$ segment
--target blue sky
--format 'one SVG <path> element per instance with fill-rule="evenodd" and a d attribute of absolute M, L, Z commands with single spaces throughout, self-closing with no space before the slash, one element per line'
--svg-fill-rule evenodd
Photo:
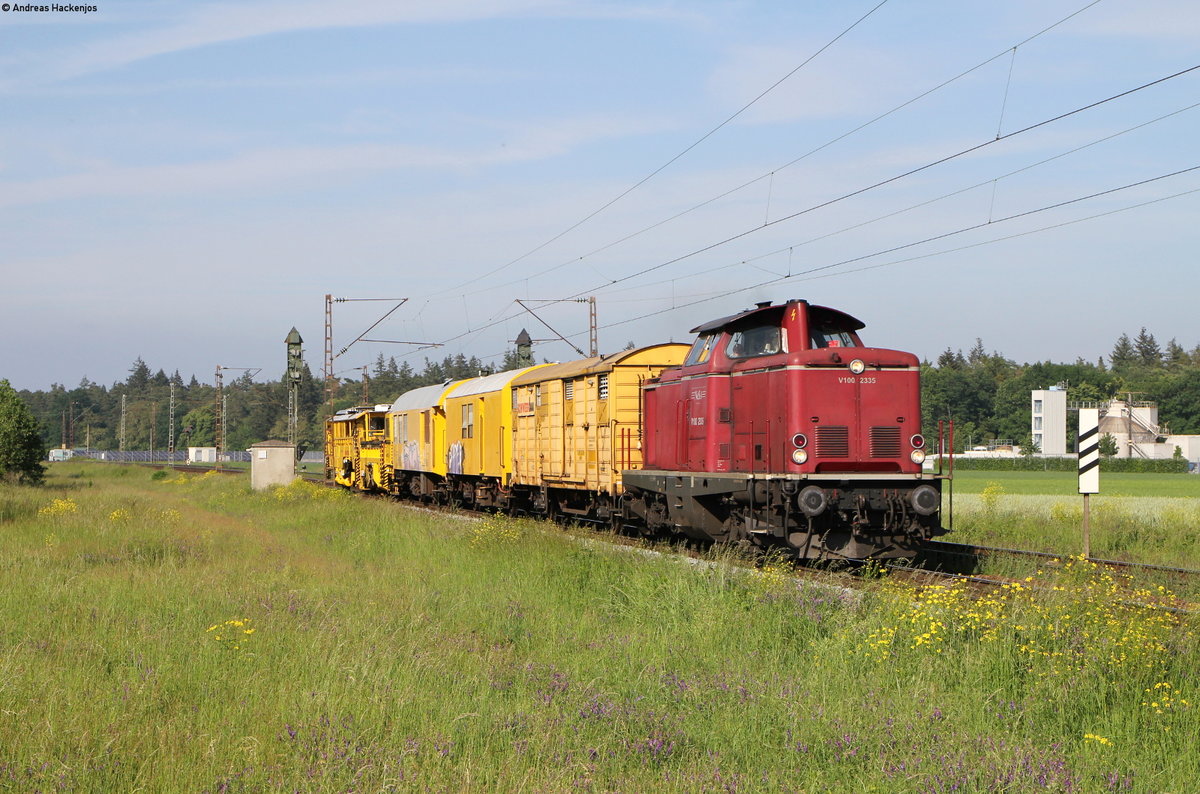
<path fill-rule="evenodd" d="M 1200 7 L 1192 0 L 983 2 L 543 2 L 528 0 L 409 2 L 96 2 L 93 13 L 0 11 L 0 266 L 4 287 L 0 374 L 20 389 L 123 380 L 133 359 L 210 382 L 215 367 L 263 367 L 263 378 L 283 373 L 287 330 L 299 328 L 313 372 L 322 368 L 324 296 L 410 298 L 370 338 L 445 343 L 438 349 L 360 342 L 338 358 L 334 369 L 349 375 L 381 353 L 412 361 L 458 353 L 496 359 L 524 326 L 538 339 L 550 335 L 513 301 L 597 296 L 601 350 L 688 338 L 688 328 L 761 301 L 803 297 L 862 318 L 867 342 L 934 358 L 942 349 L 983 344 L 1019 361 L 1095 359 L 1142 326 L 1189 349 L 1200 343 L 1196 312 L 1200 170 L 1078 200 L 1200 164 L 1200 69 L 1023 133 L 1014 132 L 1200 64 Z M 383 303 L 345 303 L 334 308 L 334 349 L 342 348 L 383 313 Z M 559 302 L 539 314 L 586 349 L 587 307 Z M 563 361 L 576 355 L 563 343 L 544 343 L 537 355 Z M 977 146 L 975 150 L 880 186 L 872 186 Z"/>

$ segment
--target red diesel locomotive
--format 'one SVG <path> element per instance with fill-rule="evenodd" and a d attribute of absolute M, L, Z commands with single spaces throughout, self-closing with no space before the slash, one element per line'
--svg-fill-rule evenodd
<path fill-rule="evenodd" d="M 622 471 L 624 519 L 643 524 L 649 531 L 682 534 L 695 539 L 784 547 L 801 559 L 862 559 L 912 556 L 923 541 L 943 531 L 940 522 L 942 475 L 923 471 L 925 440 L 921 433 L 919 361 L 912 353 L 864 346 L 857 333 L 865 324 L 843 312 L 794 299 L 778 306 L 760 302 L 756 308 L 693 328 L 697 337 L 683 364 L 645 382 L 643 389 L 643 468 Z"/>

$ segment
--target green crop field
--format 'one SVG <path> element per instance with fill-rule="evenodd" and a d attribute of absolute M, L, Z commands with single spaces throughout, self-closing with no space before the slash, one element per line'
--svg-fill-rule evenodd
<path fill-rule="evenodd" d="M 791 579 L 782 566 L 742 567 L 717 554 L 706 568 L 679 557 L 637 554 L 534 524 L 495 517 L 467 522 L 305 484 L 251 494 L 243 477 L 192 475 L 74 462 L 53 467 L 47 488 L 0 487 L 0 789 L 14 791 L 273 792 L 277 791 L 914 792 L 1187 792 L 1200 777 L 1196 619 L 1160 609 L 1161 593 L 1132 592 L 1091 564 L 1073 560 L 1038 582 L 1014 583 L 979 601 L 959 586 L 915 588 L 882 577 L 861 590 Z"/>
<path fill-rule="evenodd" d="M 961 471 L 954 474 L 953 532 L 944 539 L 960 542 L 1035 550 L 1067 555 L 1082 552 L 1082 497 L 1077 492 L 1078 476 L 1071 472 L 1027 472 Z M 1092 557 L 1200 569 L 1200 478 L 1192 474 L 1113 474 L 1101 474 L 1101 492 L 1091 497 Z M 944 508 L 950 505 L 949 495 L 943 495 Z"/>

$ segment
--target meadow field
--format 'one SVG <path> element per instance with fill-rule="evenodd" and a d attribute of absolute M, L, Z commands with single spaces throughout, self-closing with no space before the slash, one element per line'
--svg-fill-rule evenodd
<path fill-rule="evenodd" d="M 1102 570 L 1079 559 L 979 600 L 957 586 L 916 589 L 881 576 L 862 590 L 841 588 L 836 580 L 799 584 L 775 564 L 747 569 L 718 554 L 705 567 L 671 555 L 649 556 L 501 517 L 465 521 L 304 484 L 253 494 L 242 476 L 193 475 L 69 461 L 52 467 L 48 486 L 35 489 L 0 484 L 0 789 L 15 791 L 176 792 L 377 791 L 614 792 L 1190 792 L 1200 776 L 1196 618 L 1159 609 L 1161 593 L 1131 593 Z"/>
<path fill-rule="evenodd" d="M 950 541 L 1043 551 L 1066 555 L 1080 553 L 1083 499 L 1077 492 L 1078 476 L 1071 472 L 1021 472 L 963 471 L 954 473 L 954 532 L 943 539 Z M 1093 558 L 1124 560 L 1177 567 L 1200 568 L 1200 476 L 1185 474 L 1106 474 L 1101 475 L 1101 493 L 1091 496 L 1091 550 Z"/>

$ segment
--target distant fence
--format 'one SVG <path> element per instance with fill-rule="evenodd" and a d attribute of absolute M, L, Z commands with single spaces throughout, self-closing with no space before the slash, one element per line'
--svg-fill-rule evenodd
<path fill-rule="evenodd" d="M 107 462 L 130 463 L 187 463 L 187 450 L 177 450 L 171 453 L 164 450 L 142 450 L 108 451 L 76 449 L 71 451 L 71 458 L 85 458 Z M 221 462 L 236 462 L 247 463 L 251 461 L 251 454 L 247 451 L 230 451 L 223 454 Z M 324 454 L 320 451 L 310 451 L 304 453 L 298 461 L 303 464 L 324 464 Z"/>
<path fill-rule="evenodd" d="M 187 463 L 187 450 L 177 450 L 173 453 L 165 450 L 136 450 L 116 451 L 72 450 L 71 458 L 85 458 L 107 462 L 130 463 Z M 229 451 L 222 456 L 222 462 L 250 462 L 251 458 L 250 453 L 245 451 Z"/>
<path fill-rule="evenodd" d="M 955 456 L 954 461 L 954 469 L 965 470 L 1002 471 L 1078 471 L 1078 461 L 1075 456 L 1061 457 L 1044 457 L 968 458 Z M 1150 473 L 1185 473 L 1189 471 L 1189 462 L 1185 459 L 1162 459 L 1116 458 L 1101 458 L 1100 467 L 1101 472 Z"/>

